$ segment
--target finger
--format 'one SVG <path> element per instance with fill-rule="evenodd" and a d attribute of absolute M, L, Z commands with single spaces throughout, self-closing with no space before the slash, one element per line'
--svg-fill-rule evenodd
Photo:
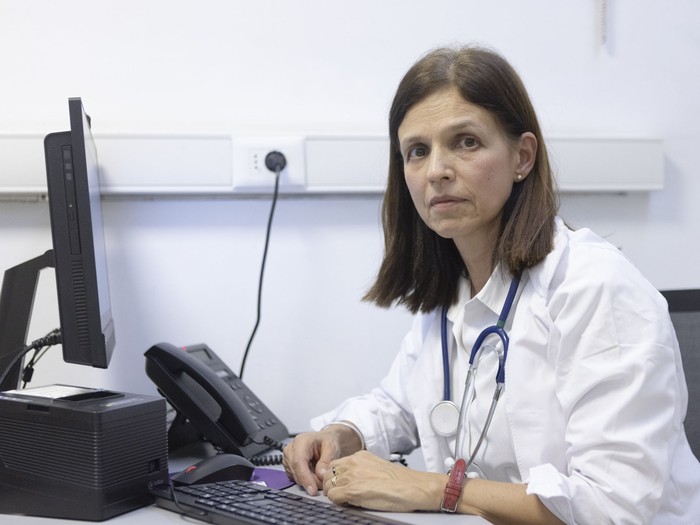
<path fill-rule="evenodd" d="M 328 470 L 325 478 L 323 481 L 323 491 L 324 495 L 328 496 L 330 492 L 338 487 L 338 480 L 337 475 L 333 474 L 332 471 Z"/>
<path fill-rule="evenodd" d="M 285 471 L 287 475 L 290 480 L 294 480 L 294 474 L 293 470 L 291 466 L 291 459 L 293 456 L 293 449 L 290 443 L 284 447 L 283 452 L 282 464 Z"/>
<path fill-rule="evenodd" d="M 336 464 L 340 454 L 337 446 L 334 446 L 327 442 L 323 442 L 321 446 L 320 456 L 316 464 L 315 473 L 318 478 L 322 480 L 325 480 L 329 473 Z"/>
<path fill-rule="evenodd" d="M 329 463 L 329 467 L 325 474 L 323 485 L 324 494 L 327 495 L 332 490 L 338 488 L 343 484 L 348 482 L 346 478 L 341 478 L 341 473 L 344 472 L 342 465 L 343 459 L 335 460 Z"/>
<path fill-rule="evenodd" d="M 324 495 L 328 496 L 329 492 L 333 489 L 336 488 L 336 479 L 334 476 L 330 476 L 327 480 L 324 480 L 323 490 L 324 494 Z"/>
<path fill-rule="evenodd" d="M 297 472 L 296 479 L 296 483 L 302 487 L 308 494 L 312 496 L 316 496 L 319 492 L 319 488 L 321 485 L 321 481 L 307 468 L 302 469 L 304 470 L 299 469 L 294 472 Z"/>
<path fill-rule="evenodd" d="M 346 482 L 343 478 L 336 475 L 332 475 L 330 471 L 324 484 L 324 495 L 329 498 L 329 500 L 338 505 L 343 505 L 348 503 L 348 492 Z"/>
<path fill-rule="evenodd" d="M 315 460 L 317 447 L 314 442 L 304 442 L 303 440 L 298 443 L 293 443 L 290 447 L 291 449 L 288 458 L 289 467 L 294 476 L 295 482 L 306 490 L 308 494 L 314 496 L 318 494 L 318 490 L 321 486 L 321 482 L 311 470 L 311 466 Z M 299 445 L 291 448 L 295 444 Z"/>

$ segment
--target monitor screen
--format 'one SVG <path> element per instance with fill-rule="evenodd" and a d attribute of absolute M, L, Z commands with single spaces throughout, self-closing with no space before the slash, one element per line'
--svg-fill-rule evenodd
<path fill-rule="evenodd" d="M 97 153 L 91 131 L 91 121 L 85 112 L 80 98 L 70 98 L 69 103 L 70 131 L 48 134 L 44 142 L 52 236 L 64 361 L 104 368 L 108 366 L 115 344 L 114 327 L 111 310 L 101 207 Z"/>

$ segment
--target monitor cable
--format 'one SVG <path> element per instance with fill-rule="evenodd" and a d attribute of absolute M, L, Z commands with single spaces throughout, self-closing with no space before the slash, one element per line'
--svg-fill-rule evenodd
<path fill-rule="evenodd" d="M 3 384 L 8 375 L 13 369 L 23 358 L 28 352 L 34 350 L 35 352 L 29 362 L 25 367 L 21 374 L 22 388 L 25 388 L 27 384 L 31 381 L 34 371 L 34 367 L 38 361 L 50 347 L 62 343 L 62 338 L 60 329 L 54 329 L 45 336 L 34 341 L 28 345 L 18 348 L 15 356 L 0 377 L 0 384 Z"/>
<path fill-rule="evenodd" d="M 263 280 L 273 219 L 277 201 L 279 196 L 279 189 L 280 175 L 286 164 L 286 158 L 280 151 L 270 151 L 265 158 L 265 164 L 267 168 L 275 174 L 275 181 L 271 207 L 268 220 L 262 260 L 259 277 L 257 297 L 257 314 L 255 323 L 247 344 L 243 357 L 239 373 L 239 377 L 242 381 L 246 363 L 250 349 L 260 323 L 261 317 L 261 307 Z"/>

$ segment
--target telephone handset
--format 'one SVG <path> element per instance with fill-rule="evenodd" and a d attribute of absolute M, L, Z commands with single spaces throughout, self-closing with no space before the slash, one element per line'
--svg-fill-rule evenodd
<path fill-rule="evenodd" d="M 146 362 L 146 373 L 181 418 L 185 418 L 211 443 L 225 452 L 241 455 L 249 459 L 269 449 L 272 443 L 282 441 L 289 436 L 288 430 L 272 413 L 222 361 L 214 352 L 205 345 L 180 348 L 168 343 L 158 343 L 145 352 Z"/>

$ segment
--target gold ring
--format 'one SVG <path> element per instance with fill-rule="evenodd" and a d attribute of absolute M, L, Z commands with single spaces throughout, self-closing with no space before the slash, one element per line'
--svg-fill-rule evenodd
<path fill-rule="evenodd" d="M 330 481 L 332 487 L 335 488 L 336 486 L 337 480 L 337 476 L 333 476 Z"/>
<path fill-rule="evenodd" d="M 337 475 L 336 467 L 334 467 L 336 466 L 332 467 L 332 472 L 334 476 Z"/>

